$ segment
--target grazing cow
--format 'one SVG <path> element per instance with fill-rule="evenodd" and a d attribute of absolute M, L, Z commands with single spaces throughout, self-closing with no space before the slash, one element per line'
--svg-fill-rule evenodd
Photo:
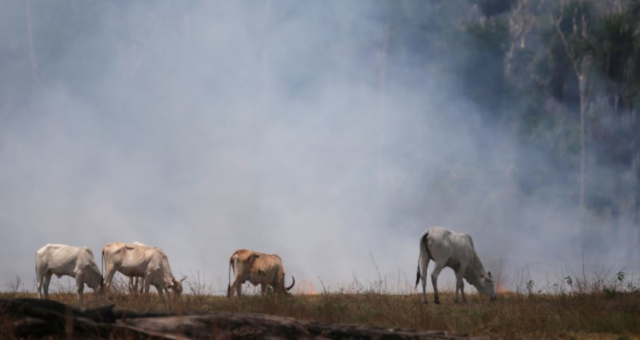
<path fill-rule="evenodd" d="M 492 300 L 496 297 L 491 273 L 486 272 L 474 248 L 472 238 L 466 234 L 454 232 L 441 227 L 431 227 L 420 237 L 420 253 L 417 273 L 416 286 L 422 279 L 423 303 L 427 303 L 426 294 L 426 282 L 427 268 L 430 260 L 435 261 L 435 267 L 432 272 L 431 277 L 434 289 L 435 303 L 439 303 L 439 294 L 437 286 L 437 277 L 444 267 L 452 268 L 456 275 L 456 289 L 454 301 L 458 303 L 458 290 L 461 294 L 463 302 L 467 302 L 464 292 L 463 277 L 480 292 L 489 295 Z"/>
<path fill-rule="evenodd" d="M 36 271 L 38 298 L 42 298 L 41 290 L 44 288 L 44 298 L 49 299 L 48 289 L 52 275 L 54 274 L 59 278 L 64 275 L 73 276 L 76 280 L 76 290 L 79 301 L 83 299 L 83 292 L 85 284 L 94 290 L 96 294 L 101 293 L 103 288 L 103 281 L 102 276 L 98 267 L 94 260 L 93 252 L 87 247 L 77 247 L 59 244 L 48 244 L 40 248 L 36 253 Z"/>
<path fill-rule="evenodd" d="M 260 284 L 262 295 L 266 292 L 267 286 L 272 286 L 274 293 L 289 295 L 288 291 L 291 290 L 295 283 L 295 278 L 292 277 L 293 282 L 289 287 L 285 287 L 284 281 L 285 273 L 281 259 L 278 255 L 259 253 L 244 249 L 235 251 L 231 256 L 229 263 L 229 283 L 232 267 L 234 272 L 234 282 L 228 286 L 228 297 L 232 296 L 235 290 L 238 296 L 241 296 L 241 286 L 244 282 L 248 281 L 255 286 Z"/>
<path fill-rule="evenodd" d="M 110 288 L 113 277 L 117 271 L 130 278 L 137 277 L 143 277 L 144 292 L 148 293 L 150 285 L 155 286 L 160 296 L 163 296 L 163 291 L 171 289 L 177 297 L 182 293 L 182 283 L 187 277 L 178 280 L 172 275 L 167 256 L 162 249 L 155 247 L 151 247 L 139 244 L 129 244 L 116 242 L 105 245 L 102 251 L 102 263 L 105 269 L 105 285 L 108 290 Z"/>

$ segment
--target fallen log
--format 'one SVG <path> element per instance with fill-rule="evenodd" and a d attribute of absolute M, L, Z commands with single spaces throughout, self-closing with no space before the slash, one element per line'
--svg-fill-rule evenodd
<path fill-rule="evenodd" d="M 114 324 L 116 319 L 113 313 L 114 304 L 92 309 L 79 309 L 51 300 L 47 300 L 23 298 L 24 299 L 6 299 L 0 300 L 0 310 L 1 330 L 3 334 L 18 338 L 60 337 L 64 336 L 77 338 L 82 337 L 109 337 L 110 335 L 127 334 L 134 336 L 137 332 Z"/>
<path fill-rule="evenodd" d="M 92 309 L 75 308 L 52 300 L 26 299 L 0 299 L 0 330 L 4 336 L 19 338 L 41 338 L 45 337 L 159 339 L 210 338 L 249 339 L 261 338 L 288 339 L 364 338 L 371 339 L 471 339 L 467 336 L 451 334 L 443 331 L 421 331 L 405 329 L 371 327 L 363 325 L 352 325 L 330 324 L 313 321 L 299 320 L 294 318 L 252 313 L 213 312 L 205 314 L 193 314 L 181 315 L 170 313 L 153 313 L 147 314 L 115 310 L 113 304 Z"/>

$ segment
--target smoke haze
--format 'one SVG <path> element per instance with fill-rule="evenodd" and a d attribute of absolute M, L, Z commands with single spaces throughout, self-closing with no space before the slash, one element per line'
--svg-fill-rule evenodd
<path fill-rule="evenodd" d="M 503 127 L 484 124 L 472 103 L 459 95 L 457 82 L 440 69 L 445 60 L 434 59 L 426 65 L 417 65 L 394 44 L 392 23 L 383 21 L 384 6 L 372 1 L 327 2 L 265 1 L 68 3 L 7 1 L 0 12 L 2 39 L 25 55 L 3 55 L 0 167 L 1 289 L 6 289 L 20 276 L 26 290 L 35 290 L 34 252 L 48 242 L 90 246 L 97 258 L 104 243 L 138 241 L 165 249 L 175 275 L 204 280 L 216 292 L 226 291 L 228 257 L 238 248 L 281 254 L 287 273 L 321 288 L 340 289 L 357 280 L 366 283 L 386 278 L 389 290 L 407 291 L 413 282 L 418 258 L 418 239 L 427 226 L 440 225 L 470 234 L 486 269 L 501 273 L 512 290 L 519 274 L 540 283 L 576 271 L 586 262 L 589 270 L 636 271 L 638 254 L 629 234 L 608 235 L 595 219 L 580 227 L 577 210 L 550 187 L 536 188 L 528 196 L 520 192 L 521 169 L 514 165 L 519 157 L 532 157 L 531 162 L 547 162 L 545 155 L 520 147 Z M 33 32 L 34 60 L 28 55 L 27 8 Z M 77 19 L 61 22 L 56 16 Z"/>

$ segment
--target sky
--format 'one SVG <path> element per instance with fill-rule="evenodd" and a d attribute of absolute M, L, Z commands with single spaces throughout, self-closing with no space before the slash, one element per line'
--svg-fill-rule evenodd
<path fill-rule="evenodd" d="M 387 292 L 413 292 L 420 236 L 429 226 L 440 225 L 471 234 L 485 268 L 500 276 L 507 289 L 523 289 L 523 282 L 534 280 L 539 288 L 558 282 L 568 275 L 597 274 L 638 271 L 638 256 L 628 234 L 602 232 L 596 227 L 578 227 L 576 212 L 551 194 L 519 199 L 516 159 L 522 152 L 500 126 L 484 126 L 474 105 L 458 94 L 456 81 L 439 70 L 440 59 L 421 66 L 394 56 L 388 25 L 380 24 L 381 5 L 370 1 L 329 2 L 263 1 L 66 3 L 12 0 L 2 4 L 0 31 L 7 44 L 2 53 L 0 152 L 0 290 L 12 290 L 18 277 L 23 290 L 35 291 L 34 252 L 48 242 L 91 247 L 98 262 L 105 243 L 138 241 L 165 249 L 175 276 L 187 275 L 187 287 L 205 286 L 208 292 L 220 294 L 226 291 L 229 255 L 241 248 L 281 255 L 287 274 L 296 278 L 298 292 L 384 287 Z M 444 191 L 442 177 L 453 181 L 464 196 Z M 445 269 L 441 285 L 453 287 L 451 274 Z M 530 154 L 543 163 L 544 155 Z"/>

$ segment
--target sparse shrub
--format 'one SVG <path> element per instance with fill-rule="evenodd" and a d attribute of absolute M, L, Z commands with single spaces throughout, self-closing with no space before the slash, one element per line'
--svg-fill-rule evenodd
<path fill-rule="evenodd" d="M 618 284 L 621 290 L 623 290 L 624 289 L 623 282 L 625 278 L 625 274 L 624 271 L 619 271 L 616 276 L 617 280 L 618 280 Z"/>
<path fill-rule="evenodd" d="M 533 294 L 533 290 L 535 283 L 533 280 L 529 280 L 526 285 L 527 287 L 528 294 L 531 295 Z"/>
<path fill-rule="evenodd" d="M 183 283 L 187 289 L 185 290 L 194 296 L 205 296 L 214 292 L 212 284 L 207 285 L 204 275 L 201 276 L 200 271 L 197 271 L 195 274 L 191 273 L 185 281 L 185 283 Z M 226 289 L 224 291 L 226 294 Z"/>
<path fill-rule="evenodd" d="M 573 287 L 573 281 L 571 277 L 570 276 L 566 276 L 568 277 L 565 277 L 565 281 L 572 289 Z"/>
<path fill-rule="evenodd" d="M 605 299 L 612 299 L 616 296 L 616 292 L 615 288 L 609 288 L 605 286 L 603 289 L 603 291 Z"/>
<path fill-rule="evenodd" d="M 22 286 L 22 290 L 24 290 L 24 285 L 19 276 L 16 276 L 16 281 L 9 284 L 9 288 L 12 293 L 18 293 Z"/>

